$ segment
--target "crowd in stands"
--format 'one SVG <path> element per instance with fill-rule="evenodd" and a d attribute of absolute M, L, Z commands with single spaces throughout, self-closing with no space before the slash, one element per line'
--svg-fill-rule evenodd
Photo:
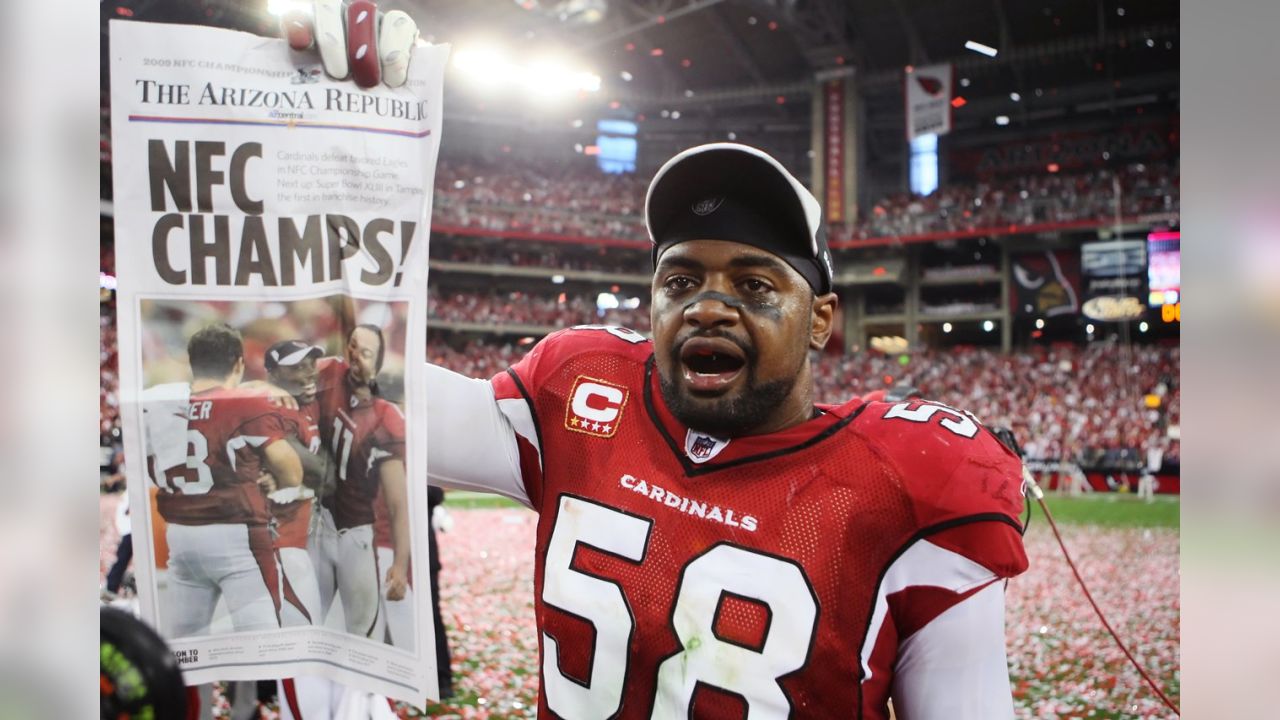
<path fill-rule="evenodd" d="M 998 181 L 947 185 L 925 198 L 905 193 L 892 196 L 875 203 L 852 228 L 839 228 L 831 234 L 833 240 L 915 235 L 998 227 L 1112 219 L 1117 213 L 1117 189 L 1119 193 L 1119 214 L 1127 218 L 1156 214 L 1176 214 L 1179 209 L 1179 173 L 1175 165 L 1135 163 L 1116 170 L 1102 169 L 1075 174 L 1054 173 L 1021 175 Z"/>
<path fill-rule="evenodd" d="M 1153 443 L 1163 450 L 1166 463 L 1178 463 L 1179 441 L 1166 438 L 1168 429 L 1180 425 L 1179 351 L 1177 347 L 1151 346 L 1117 346 L 1099 343 L 1084 347 L 1068 345 L 1028 349 L 1006 355 L 994 350 L 971 348 L 912 353 L 905 365 L 897 354 L 857 353 L 842 357 L 823 354 L 814 370 L 820 400 L 837 403 L 848 396 L 897 385 L 916 386 L 924 396 L 972 412 L 987 425 L 1012 427 L 1031 459 L 1094 459 L 1098 454 L 1124 450 L 1141 457 Z M 1159 398 L 1159 408 L 1147 407 L 1149 394 Z"/>
<path fill-rule="evenodd" d="M 562 293 L 558 296 L 540 296 L 522 292 L 493 291 L 485 294 L 470 292 L 443 292 L 433 287 L 429 294 L 428 315 L 430 320 L 491 325 L 526 325 L 554 329 L 583 324 L 621 325 L 646 333 L 649 328 L 649 311 L 647 302 L 642 302 L 635 307 L 599 308 L 596 299 Z"/>
<path fill-rule="evenodd" d="M 625 216 L 640 216 L 648 180 L 637 174 L 606 174 L 588 165 L 576 167 L 557 167 L 546 164 L 504 160 L 501 164 L 451 163 L 443 160 L 438 163 L 435 184 L 438 197 L 447 197 L 449 201 L 479 207 L 547 207 L 579 213 Z"/>
<path fill-rule="evenodd" d="M 105 312 L 100 314 L 100 435 L 103 445 L 109 445 L 112 439 L 117 436 L 120 421 L 118 396 L 119 384 L 117 331 L 114 312 Z"/>
<path fill-rule="evenodd" d="M 575 248 L 583 251 L 567 252 L 563 244 L 520 242 L 514 246 L 509 240 L 487 241 L 480 238 L 467 238 L 454 242 L 443 242 L 433 237 L 430 256 L 431 260 L 473 264 L 540 268 L 648 275 L 652 268 L 648 252 L 633 250 L 615 250 L 599 247 L 594 250 Z"/>
<path fill-rule="evenodd" d="M 1178 166 L 1166 163 L 1134 163 L 1119 168 L 1016 176 L 1005 179 L 946 185 L 925 198 L 904 192 L 879 200 L 863 213 L 855 225 L 832 228 L 832 240 L 849 240 L 1056 223 L 1110 220 L 1116 216 L 1119 190 L 1119 214 L 1125 217 L 1177 214 L 1180 203 Z M 492 166 L 439 163 L 433 220 L 437 225 L 596 238 L 647 240 L 641 217 L 645 187 L 644 177 L 608 175 L 589 168 L 551 169 L 514 163 Z"/>
<path fill-rule="evenodd" d="M 646 237 L 640 218 L 646 184 L 637 174 L 623 175 L 607 174 L 591 168 L 556 168 L 534 163 L 504 162 L 501 166 L 442 162 L 437 167 L 432 223 L 440 226 L 585 237 L 642 240 Z"/>

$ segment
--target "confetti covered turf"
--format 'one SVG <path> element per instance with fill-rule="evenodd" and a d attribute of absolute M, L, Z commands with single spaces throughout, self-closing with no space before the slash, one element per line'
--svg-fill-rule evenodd
<path fill-rule="evenodd" d="M 535 716 L 537 697 L 537 634 L 533 619 L 532 551 L 535 515 L 510 507 L 455 508 L 453 530 L 440 536 L 442 607 L 454 656 L 455 698 L 426 708 L 426 716 L 448 718 L 522 718 Z M 1018 718 L 1165 718 L 1173 716 L 1145 685 L 1097 620 L 1070 572 L 1042 516 L 1034 517 L 1025 541 L 1032 568 L 1008 585 L 1007 626 L 1010 668 Z M 1177 504 L 1164 499 L 1152 506 L 1123 497 L 1103 496 L 1083 499 L 1051 498 L 1049 505 L 1059 519 L 1066 544 L 1099 604 L 1132 652 L 1176 702 L 1180 680 Z M 112 514 L 104 506 L 102 527 L 103 563 L 108 566 L 114 548 Z M 419 712 L 402 706 L 403 717 L 422 717 Z"/>

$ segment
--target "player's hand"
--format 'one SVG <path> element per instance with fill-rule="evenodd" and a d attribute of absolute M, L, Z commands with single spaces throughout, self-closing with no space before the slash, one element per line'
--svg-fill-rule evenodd
<path fill-rule="evenodd" d="M 448 533 L 453 527 L 454 521 L 450 513 L 445 509 L 443 505 L 439 505 L 432 511 L 430 521 L 437 532 L 444 533 Z"/>
<path fill-rule="evenodd" d="M 336 79 L 353 78 L 359 87 L 370 88 L 382 82 L 391 87 L 399 87 L 406 82 L 410 51 L 418 37 L 418 27 L 410 16 L 398 10 L 382 14 L 372 0 L 313 0 L 309 11 L 305 9 L 288 12 L 281 19 L 282 32 L 293 50 L 302 51 L 317 47 L 326 73 Z"/>
<path fill-rule="evenodd" d="M 393 563 L 388 569 L 385 580 L 386 594 L 386 599 L 392 601 L 399 601 L 405 598 L 408 585 L 407 572 L 406 570 Z"/>
<path fill-rule="evenodd" d="M 274 476 L 270 473 L 264 472 L 257 478 L 257 483 L 264 493 L 269 494 L 273 493 L 278 488 Z"/>

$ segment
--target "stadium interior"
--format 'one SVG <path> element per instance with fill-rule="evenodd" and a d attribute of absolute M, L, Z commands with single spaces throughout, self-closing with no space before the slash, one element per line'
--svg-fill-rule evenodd
<path fill-rule="evenodd" d="M 445 86 L 443 134 L 432 209 L 428 358 L 471 377 L 490 377 L 513 363 L 551 331 L 577 324 L 610 324 L 649 332 L 650 245 L 642 214 L 648 178 L 673 153 L 701 143 L 732 141 L 760 147 L 779 159 L 823 201 L 840 304 L 834 338 L 815 359 L 820 403 L 904 385 L 1014 432 L 1045 489 L 1129 500 L 1143 476 L 1155 476 L 1156 504 L 1175 503 L 1180 486 L 1179 20 L 1177 3 L 1154 0 L 891 0 L 397 0 L 379 6 L 413 13 L 427 41 L 454 44 Z M 1010 599 L 1011 658 L 1019 717 L 1085 717 L 1164 717 L 1163 709 L 1110 653 L 1095 669 L 1067 639 L 1046 650 L 1045 638 L 1095 632 L 1092 618 L 1071 607 L 1050 610 L 1065 626 L 1028 609 L 1067 592 L 1039 575 Z M 101 481 L 105 491 L 119 490 L 121 461 L 106 21 L 113 18 L 220 26 L 273 36 L 284 0 L 107 0 L 102 3 L 101 256 Z M 1118 624 L 1141 639 L 1158 678 L 1177 687 L 1177 519 L 1149 521 L 1135 504 L 1131 521 L 1085 518 L 1071 537 L 1086 562 L 1106 563 L 1109 553 L 1143 552 L 1121 585 L 1145 577 L 1152 593 L 1172 592 L 1158 631 L 1146 629 L 1137 609 Z M 524 675 L 486 679 L 478 669 L 505 659 L 458 632 L 463 655 L 458 701 L 478 712 L 430 710 L 449 717 L 526 717 L 532 697 Z M 470 590 L 442 589 L 445 606 L 488 591 L 464 553 L 521 553 L 493 547 L 509 531 L 514 545 L 532 543 L 532 526 L 504 526 L 486 544 L 460 531 L 488 532 L 479 511 L 457 505 L 458 529 L 442 539 L 447 580 Z M 945 133 L 910 134 L 906 88 L 933 72 L 949 94 Z M 1045 674 L 1032 659 L 1057 648 L 1084 668 Z M 1118 273 L 1133 277 L 1135 291 L 1121 298 L 1100 290 Z M 1097 593 L 1121 605 L 1135 588 L 1117 586 Z M 483 619 L 449 611 L 448 625 L 483 626 Z M 1027 548 L 1054 557 L 1032 526 Z M 104 533 L 104 565 L 114 545 Z"/>

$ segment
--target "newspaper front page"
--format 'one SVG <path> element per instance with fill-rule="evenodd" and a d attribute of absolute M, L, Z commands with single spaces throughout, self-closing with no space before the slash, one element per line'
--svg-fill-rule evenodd
<path fill-rule="evenodd" d="M 291 52 L 283 40 L 203 27 L 111 21 L 111 107 L 121 404 L 142 613 L 170 642 L 188 683 L 316 675 L 415 704 L 437 696 L 429 581 L 424 384 L 429 218 L 441 123 L 442 79 L 449 46 L 415 47 L 406 87 L 363 89 L 327 78 L 316 55 Z"/>

